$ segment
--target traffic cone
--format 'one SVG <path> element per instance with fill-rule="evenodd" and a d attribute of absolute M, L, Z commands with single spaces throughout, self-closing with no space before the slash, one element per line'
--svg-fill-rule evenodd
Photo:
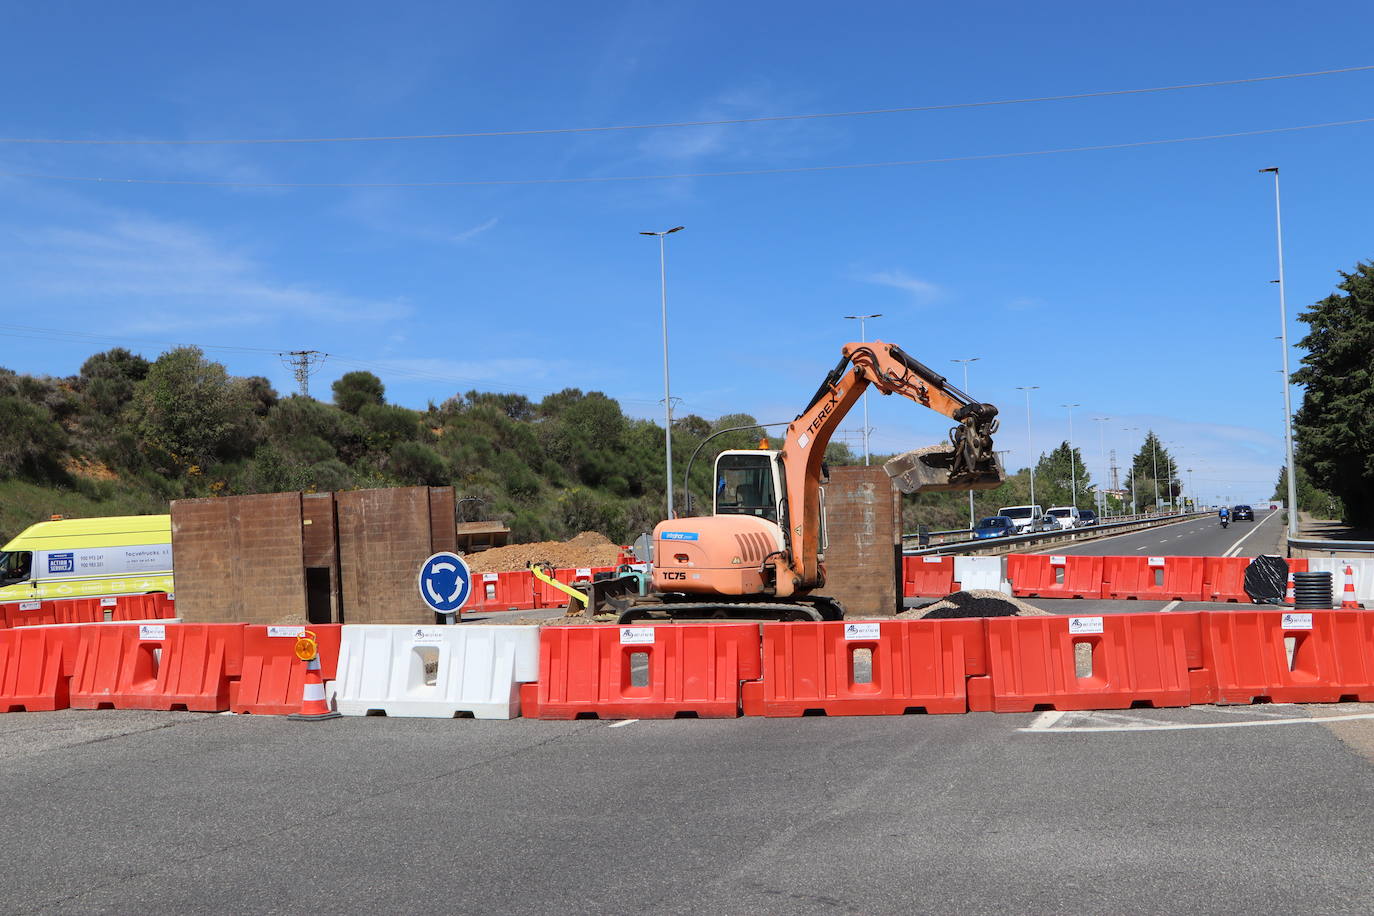
<path fill-rule="evenodd" d="M 1340 607 L 1343 609 L 1360 609 L 1360 605 L 1356 597 L 1352 566 L 1348 562 L 1345 566 L 1344 576 L 1343 597 Z"/>
<path fill-rule="evenodd" d="M 1285 599 L 1285 604 L 1295 605 L 1295 583 L 1293 574 L 1290 572 L 1287 578 L 1287 589 Z"/>
<path fill-rule="evenodd" d="M 314 657 L 307 661 L 306 677 L 303 686 L 303 695 L 300 713 L 290 714 L 287 718 L 309 721 L 318 721 L 341 717 L 339 712 L 330 710 L 326 697 L 324 683 L 320 675 L 320 666 L 318 658 Z"/>

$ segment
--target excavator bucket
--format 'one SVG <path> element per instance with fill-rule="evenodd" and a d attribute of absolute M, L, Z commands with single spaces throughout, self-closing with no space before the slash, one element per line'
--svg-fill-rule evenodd
<path fill-rule="evenodd" d="M 894 457 L 884 464 L 884 468 L 902 493 L 979 490 L 995 488 L 1003 482 L 1004 477 L 1000 461 L 995 454 L 974 464 L 972 468 L 955 468 L 957 451 L 947 443 L 914 450 Z"/>

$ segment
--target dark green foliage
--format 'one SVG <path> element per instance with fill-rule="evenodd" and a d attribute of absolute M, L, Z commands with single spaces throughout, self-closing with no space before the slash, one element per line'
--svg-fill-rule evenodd
<path fill-rule="evenodd" d="M 0 400 L 0 444 L 0 479 L 16 477 L 33 481 L 59 482 L 66 478 L 62 468 L 62 459 L 66 454 L 67 436 L 48 408 L 31 402 L 15 394 L 2 394 Z"/>
<path fill-rule="evenodd" d="M 364 404 L 358 412 L 358 417 L 363 429 L 368 449 L 375 452 L 387 452 L 398 443 L 414 440 L 419 432 L 418 413 L 402 407 L 377 404 Z"/>
<path fill-rule="evenodd" d="M 385 389 L 380 379 L 372 373 L 364 371 L 355 371 L 347 373 L 333 383 L 332 388 L 334 404 L 341 409 L 349 413 L 356 414 L 366 405 L 381 405 L 385 403 L 384 397 Z"/>
<path fill-rule="evenodd" d="M 1177 464 L 1172 456 L 1151 429 L 1140 449 L 1134 456 L 1123 487 L 1130 494 L 1133 484 L 1136 506 L 1141 511 L 1146 511 L 1154 505 L 1157 490 L 1159 502 L 1163 504 L 1177 497 L 1182 491 Z"/>
<path fill-rule="evenodd" d="M 1047 509 L 1053 506 L 1075 505 L 1081 508 L 1092 508 L 1094 499 L 1090 492 L 1091 481 L 1080 451 L 1076 448 L 1071 449 L 1068 442 L 1064 441 L 1049 454 L 1041 456 L 1035 471 L 1036 503 Z M 1076 478 L 1077 490 L 1072 489 Z"/>
<path fill-rule="evenodd" d="M 390 460 L 387 470 L 398 482 L 411 485 L 444 485 L 448 483 L 446 469 L 443 461 L 433 449 L 418 442 L 409 441 L 397 443 L 390 451 Z"/>
<path fill-rule="evenodd" d="M 1300 462 L 1297 462 L 1297 501 L 1299 509 L 1323 519 L 1334 519 L 1340 517 L 1340 501 L 1330 494 L 1316 487 L 1311 481 Z M 1286 503 L 1288 499 L 1287 477 L 1287 467 L 1280 469 L 1272 499 Z"/>
<path fill-rule="evenodd" d="M 1337 291 L 1313 305 L 1298 317 L 1311 328 L 1299 345 L 1308 351 L 1292 381 L 1306 387 L 1303 402 L 1294 419 L 1298 463 L 1318 489 L 1327 491 L 1341 501 L 1345 522 L 1364 527 L 1374 521 L 1374 263 L 1360 262 L 1351 274 L 1343 272 Z"/>
<path fill-rule="evenodd" d="M 164 353 L 149 369 L 145 378 L 137 385 L 133 400 L 138 416 L 138 429 L 155 462 L 167 470 L 183 470 L 208 464 L 217 458 L 228 456 L 247 443 L 233 434 L 243 431 L 250 411 L 247 391 L 241 380 L 231 380 L 222 365 L 207 361 L 198 347 L 183 347 Z"/>

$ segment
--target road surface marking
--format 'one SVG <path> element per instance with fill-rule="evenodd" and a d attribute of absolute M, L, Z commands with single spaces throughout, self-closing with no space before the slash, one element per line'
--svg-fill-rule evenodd
<path fill-rule="evenodd" d="M 1065 711 L 1050 710 L 1043 712 L 1029 725 L 1021 731 L 1038 731 L 1050 729 L 1066 714 Z"/>
<path fill-rule="evenodd" d="M 610 728 L 616 728 L 632 724 L 640 720 L 637 719 L 629 719 L 615 722 L 607 726 Z"/>
<path fill-rule="evenodd" d="M 1175 600 L 1161 608 L 1160 612 L 1163 613 L 1172 611 L 1176 607 L 1182 602 L 1178 600 Z"/>
<path fill-rule="evenodd" d="M 1252 530 L 1243 536 L 1226 552 L 1221 556 L 1226 557 L 1239 556 L 1240 545 L 1247 539 L 1255 533 L 1272 518 L 1279 517 L 1279 512 L 1270 512 L 1263 520 L 1256 524 Z"/>
<path fill-rule="evenodd" d="M 1194 730 L 1304 724 L 1322 724 L 1331 722 L 1374 719 L 1374 713 L 1366 713 L 1326 717 L 1267 719 L 1233 722 L 1201 723 L 1138 724 L 1048 728 L 1025 727 L 1017 730 L 1024 733 L 1049 733 L 1054 734 Z"/>

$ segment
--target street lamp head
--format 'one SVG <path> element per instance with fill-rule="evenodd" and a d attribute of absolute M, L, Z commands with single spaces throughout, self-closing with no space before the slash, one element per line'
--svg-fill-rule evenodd
<path fill-rule="evenodd" d="M 858 315 L 850 315 L 842 316 L 846 319 L 863 320 L 879 317 L 882 317 L 882 313 L 872 313 L 874 314 Z"/>
<path fill-rule="evenodd" d="M 1064 404 L 1060 406 L 1062 407 L 1071 409 L 1081 407 L 1081 404 Z"/>
<path fill-rule="evenodd" d="M 1273 173 L 1277 175 L 1279 172 L 1279 167 L 1271 167 L 1269 168 L 1263 168 L 1258 170 L 1259 173 Z"/>
<path fill-rule="evenodd" d="M 666 231 L 665 234 L 669 234 L 677 232 L 682 230 L 686 227 L 682 226 L 678 226 L 673 228 Z"/>

